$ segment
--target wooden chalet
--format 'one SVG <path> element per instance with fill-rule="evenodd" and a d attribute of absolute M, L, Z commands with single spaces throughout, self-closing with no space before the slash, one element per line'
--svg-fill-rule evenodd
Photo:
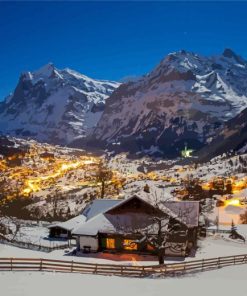
<path fill-rule="evenodd" d="M 169 202 L 165 203 L 162 209 L 157 208 L 137 196 L 124 200 L 117 200 L 114 205 L 103 210 L 98 210 L 97 214 L 87 217 L 85 222 L 80 225 L 72 231 L 72 235 L 77 237 L 77 248 L 81 251 L 96 252 L 100 251 L 111 252 L 152 253 L 155 254 L 157 249 L 147 240 L 143 234 L 146 229 L 152 225 L 153 218 L 167 216 L 170 225 L 177 225 L 176 231 L 171 233 L 166 241 L 165 256 L 185 256 L 190 253 L 192 249 L 196 247 L 199 215 L 199 202 Z M 153 234 L 154 238 L 156 234 L 155 229 Z M 101 200 L 97 200 L 99 205 Z M 89 207 L 89 214 L 91 210 Z"/>

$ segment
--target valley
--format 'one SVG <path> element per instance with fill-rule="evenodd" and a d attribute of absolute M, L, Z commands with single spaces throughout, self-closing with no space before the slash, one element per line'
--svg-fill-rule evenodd
<path fill-rule="evenodd" d="M 240 215 L 246 210 L 247 194 L 247 180 L 246 176 L 247 164 L 247 154 L 222 156 L 213 159 L 205 163 L 197 163 L 197 158 L 192 158 L 189 164 L 183 164 L 183 157 L 175 160 L 162 160 L 154 161 L 148 157 L 130 159 L 125 152 L 111 157 L 106 152 L 99 157 L 82 150 L 57 146 L 31 141 L 9 138 L 8 142 L 16 147 L 17 151 L 13 151 L 10 146 L 2 146 L 4 153 L 0 161 L 1 169 L 0 177 L 1 191 L 1 205 L 5 208 L 8 204 L 21 202 L 20 206 L 24 207 L 23 218 L 19 207 L 20 214 L 16 213 L 19 218 L 33 219 L 38 216 L 41 220 L 66 219 L 67 215 L 71 216 L 78 215 L 91 201 L 100 197 L 102 184 L 97 175 L 102 165 L 111 173 L 110 177 L 106 180 L 104 198 L 111 199 L 125 199 L 135 194 L 147 200 L 151 201 L 158 197 L 162 200 L 199 200 L 205 210 L 205 217 L 214 222 L 220 210 L 221 225 L 230 225 L 233 219 L 235 223 L 240 223 Z M 224 201 L 224 207 L 215 208 L 216 203 L 220 203 L 220 201 Z"/>

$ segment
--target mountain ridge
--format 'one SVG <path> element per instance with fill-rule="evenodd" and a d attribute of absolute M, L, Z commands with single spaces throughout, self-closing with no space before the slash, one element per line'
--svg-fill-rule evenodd
<path fill-rule="evenodd" d="M 13 93 L 0 103 L 0 129 L 3 133 L 24 138 L 30 137 L 40 141 L 45 141 L 54 144 L 60 144 L 67 145 L 76 138 L 83 138 L 93 129 L 99 119 L 105 104 L 105 101 L 120 83 L 109 81 L 92 79 L 86 76 L 68 68 L 60 70 L 55 67 L 52 63 L 50 63 L 33 72 L 25 72 L 21 73 L 18 83 Z"/>
<path fill-rule="evenodd" d="M 204 146 L 214 136 L 216 131 L 226 121 L 234 117 L 247 107 L 247 63 L 230 49 L 226 49 L 220 56 L 205 57 L 182 50 L 168 55 L 149 73 L 136 81 L 122 84 L 108 99 L 103 113 L 88 144 L 97 145 L 113 150 L 126 150 L 126 148 L 133 153 L 152 153 L 170 157 L 178 156 L 185 142 L 197 150 Z"/>
<path fill-rule="evenodd" d="M 182 50 L 168 54 L 153 70 L 139 78 L 129 79 L 124 83 L 93 79 L 68 68 L 60 70 L 50 63 L 35 71 L 22 73 L 14 92 L 6 98 L 4 102 L 0 103 L 0 132 L 18 137 L 31 138 L 47 143 L 113 151 L 117 152 L 124 151 L 139 155 L 145 154 L 166 157 L 178 157 L 185 144 L 197 151 L 210 144 L 225 127 L 225 123 L 237 116 L 247 107 L 247 62 L 230 49 L 225 49 L 222 54 L 207 57 L 188 51 Z"/>

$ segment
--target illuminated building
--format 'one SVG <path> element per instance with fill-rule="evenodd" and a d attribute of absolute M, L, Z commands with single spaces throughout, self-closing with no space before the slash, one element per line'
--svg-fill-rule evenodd
<path fill-rule="evenodd" d="M 181 151 L 181 153 L 182 157 L 187 158 L 192 157 L 192 154 L 194 150 L 192 149 L 188 149 L 186 145 L 184 149 L 184 150 Z"/>

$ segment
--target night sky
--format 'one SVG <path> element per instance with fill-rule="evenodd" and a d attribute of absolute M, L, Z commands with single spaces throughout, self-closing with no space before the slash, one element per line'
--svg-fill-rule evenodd
<path fill-rule="evenodd" d="M 203 55 L 220 54 L 226 47 L 230 48 L 247 59 L 247 2 L 100 2 L 0 2 L 0 100 L 13 90 L 22 71 L 34 70 L 49 62 L 53 62 L 57 68 L 69 67 L 93 78 L 120 80 L 125 77 L 144 74 L 151 70 L 167 53 L 183 49 L 199 53 Z"/>

